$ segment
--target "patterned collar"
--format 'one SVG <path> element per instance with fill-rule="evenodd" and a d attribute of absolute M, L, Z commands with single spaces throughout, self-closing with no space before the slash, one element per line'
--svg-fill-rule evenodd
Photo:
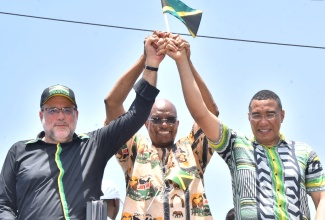
<path fill-rule="evenodd" d="M 276 146 L 279 146 L 283 143 L 287 144 L 287 142 L 284 135 L 282 135 L 284 134 L 280 132 L 279 134 L 280 138 L 280 139 Z M 259 145 L 265 147 L 265 146 L 261 144 L 256 140 L 255 136 L 252 136 L 250 139 L 251 142 L 255 145 Z"/>

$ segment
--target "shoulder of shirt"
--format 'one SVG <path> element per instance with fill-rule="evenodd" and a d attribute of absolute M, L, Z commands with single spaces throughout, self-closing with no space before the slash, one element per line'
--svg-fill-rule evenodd
<path fill-rule="evenodd" d="M 150 141 L 149 137 L 145 135 L 138 133 L 137 133 L 133 136 L 135 139 L 135 141 L 141 140 L 145 140 Z"/>
<path fill-rule="evenodd" d="M 24 140 L 16 142 L 14 145 L 18 145 L 16 146 L 21 145 L 26 145 L 30 143 L 34 143 L 38 140 L 34 139 L 27 139 L 29 140 Z"/>
<path fill-rule="evenodd" d="M 30 140 L 21 141 L 19 142 L 26 144 L 24 145 L 33 144 L 39 141 L 41 139 L 28 139 Z M 91 137 L 87 134 L 83 133 L 79 134 L 76 136 L 76 137 L 82 140 L 84 139 L 88 139 Z M 18 141 L 17 143 L 19 143 Z"/>
<path fill-rule="evenodd" d="M 292 145 L 293 142 L 294 144 L 294 146 L 296 150 L 300 150 L 311 151 L 314 149 L 311 146 L 303 142 L 299 141 L 295 141 L 287 140 L 287 143 L 291 145 Z"/>
<path fill-rule="evenodd" d="M 89 139 L 90 138 L 88 134 L 82 133 L 80 134 L 78 134 L 78 138 L 83 139 Z"/>
<path fill-rule="evenodd" d="M 282 132 L 280 132 L 280 137 L 283 142 L 286 143 L 291 146 L 294 144 L 294 146 L 297 150 L 297 148 L 304 149 L 308 149 L 312 150 L 312 147 L 309 145 L 303 142 L 299 141 L 295 141 L 286 139 Z"/>
<path fill-rule="evenodd" d="M 236 138 L 244 139 L 252 142 L 254 141 L 254 136 L 252 134 L 249 136 L 247 136 L 243 133 L 239 131 L 233 130 L 235 129 L 230 128 L 225 124 L 222 122 L 220 122 L 220 128 L 224 130 L 225 129 L 226 129 L 232 134 L 236 136 Z"/>

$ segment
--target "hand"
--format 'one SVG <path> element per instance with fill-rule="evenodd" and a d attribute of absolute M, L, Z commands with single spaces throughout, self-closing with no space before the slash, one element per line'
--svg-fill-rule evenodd
<path fill-rule="evenodd" d="M 151 65 L 155 67 L 158 67 L 161 61 L 164 59 L 165 55 L 166 40 L 165 38 L 161 38 L 156 35 L 150 35 L 146 37 L 144 41 L 144 52 L 146 59 L 146 63 L 147 65 Z"/>
<path fill-rule="evenodd" d="M 166 54 L 176 61 L 186 55 L 187 59 L 191 58 L 190 57 L 190 47 L 189 43 L 182 38 L 177 34 L 176 35 L 170 34 L 169 33 L 169 37 L 167 39 Z"/>
<path fill-rule="evenodd" d="M 160 38 L 164 39 L 168 37 L 169 33 L 156 30 L 155 30 L 152 35 L 157 36 L 159 38 Z M 154 42 L 152 44 L 157 50 L 158 46 L 155 42 Z"/>
<path fill-rule="evenodd" d="M 160 38 L 167 38 L 168 37 L 170 33 L 166 32 L 162 32 L 162 31 L 155 30 L 153 33 L 153 35 L 155 35 L 159 37 Z"/>
<path fill-rule="evenodd" d="M 172 34 L 172 33 L 155 30 L 152 35 L 147 36 L 144 41 L 145 47 L 144 56 L 147 57 L 146 46 L 147 45 L 148 46 L 147 42 L 150 38 L 150 45 L 154 48 L 156 49 L 156 55 L 159 56 L 163 56 L 159 63 L 161 62 L 164 57 L 165 54 L 167 54 L 173 59 L 178 59 L 183 52 L 183 50 L 185 50 L 187 58 L 190 59 L 190 47 L 189 43 L 179 36 L 179 34 Z"/>
<path fill-rule="evenodd" d="M 178 35 L 177 34 L 177 38 L 176 39 L 179 50 L 181 50 L 185 48 L 188 60 L 189 59 L 190 59 L 191 52 L 190 49 L 190 44 L 185 40 Z"/>
<path fill-rule="evenodd" d="M 191 52 L 190 51 L 190 44 L 185 40 L 178 35 L 180 34 L 171 34 L 170 32 L 169 37 L 170 38 L 171 38 L 175 40 L 176 42 L 176 44 L 179 50 L 182 50 L 184 47 L 186 50 L 186 51 L 188 59 L 190 59 Z"/>

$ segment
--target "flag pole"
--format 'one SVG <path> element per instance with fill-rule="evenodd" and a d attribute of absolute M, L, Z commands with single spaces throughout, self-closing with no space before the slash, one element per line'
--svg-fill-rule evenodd
<path fill-rule="evenodd" d="M 169 34 L 170 32 L 167 16 L 167 13 L 162 13 L 164 14 L 164 18 L 166 26 L 166 29 Z"/>

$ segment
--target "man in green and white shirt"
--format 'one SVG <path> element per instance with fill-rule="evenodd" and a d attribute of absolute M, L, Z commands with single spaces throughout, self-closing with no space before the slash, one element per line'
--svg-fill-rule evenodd
<path fill-rule="evenodd" d="M 285 115 L 280 99 L 274 92 L 267 90 L 260 91 L 253 97 L 250 103 L 248 116 L 254 136 L 254 140 L 249 140 L 244 136 L 237 133 L 221 123 L 219 119 L 208 110 L 205 105 L 184 53 L 180 50 L 174 56 L 178 66 L 185 100 L 189 110 L 196 123 L 200 126 L 210 141 L 210 145 L 219 153 L 229 166 L 232 176 L 235 214 L 237 219 L 310 219 L 306 193 L 311 196 L 317 210 L 316 219 L 325 219 L 325 178 L 323 169 L 316 153 L 308 145 L 299 142 L 287 141 L 280 133 L 280 128 Z"/>

